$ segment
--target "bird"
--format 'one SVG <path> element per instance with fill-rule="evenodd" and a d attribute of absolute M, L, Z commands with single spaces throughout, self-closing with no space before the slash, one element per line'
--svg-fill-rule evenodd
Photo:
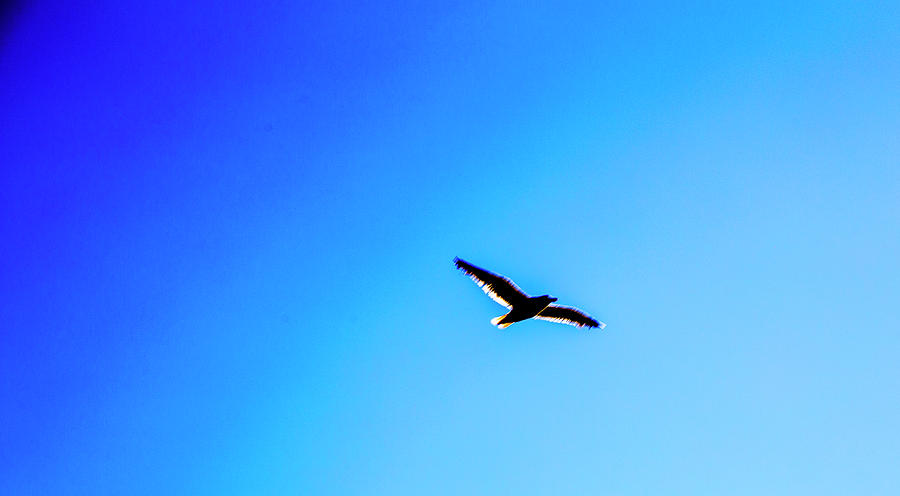
<path fill-rule="evenodd" d="M 491 324 L 495 325 L 501 329 L 505 329 L 514 323 L 533 318 L 567 324 L 582 327 L 602 329 L 607 325 L 592 318 L 577 308 L 554 305 L 558 298 L 545 295 L 530 297 L 508 278 L 491 272 L 456 257 L 453 263 L 466 274 L 492 299 L 510 310 L 507 314 L 492 319 Z"/>

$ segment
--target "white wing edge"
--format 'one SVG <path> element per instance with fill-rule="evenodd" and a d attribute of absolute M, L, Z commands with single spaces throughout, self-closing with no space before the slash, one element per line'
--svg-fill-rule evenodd
<path fill-rule="evenodd" d="M 497 294 L 492 288 L 492 287 L 480 279 L 473 275 L 467 274 L 483 291 L 486 294 L 494 301 L 508 309 L 512 309 L 512 305 L 511 305 Z"/>

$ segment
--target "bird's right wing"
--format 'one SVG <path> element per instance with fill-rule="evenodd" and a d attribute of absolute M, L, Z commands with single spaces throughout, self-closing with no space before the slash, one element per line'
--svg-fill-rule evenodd
<path fill-rule="evenodd" d="M 454 260 L 456 267 L 462 270 L 490 297 L 498 303 L 510 309 L 516 304 L 523 302 L 528 298 L 511 280 L 478 267 L 456 257 Z"/>
<path fill-rule="evenodd" d="M 602 329 L 607 325 L 597 321 L 579 310 L 574 308 L 554 305 L 549 305 L 538 313 L 534 318 L 572 325 L 580 327 L 590 327 L 588 328 L 598 327 Z"/>

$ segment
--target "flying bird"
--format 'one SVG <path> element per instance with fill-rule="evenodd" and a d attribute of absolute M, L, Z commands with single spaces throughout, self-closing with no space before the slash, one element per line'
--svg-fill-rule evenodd
<path fill-rule="evenodd" d="M 506 307 L 510 310 L 507 314 L 492 319 L 491 323 L 502 329 L 507 327 L 514 323 L 532 318 L 568 324 L 580 327 L 597 328 L 602 329 L 607 325 L 597 321 L 576 308 L 554 305 L 558 299 L 547 295 L 530 297 L 509 279 L 471 264 L 457 257 L 454 261 L 456 267 L 464 272 L 490 297 L 496 302 Z"/>

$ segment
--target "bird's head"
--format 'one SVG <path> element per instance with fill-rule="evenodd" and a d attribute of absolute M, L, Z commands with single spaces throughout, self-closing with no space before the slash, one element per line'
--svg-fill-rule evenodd
<path fill-rule="evenodd" d="M 559 299 L 548 295 L 542 295 L 541 298 L 551 303 L 555 302 Z"/>

